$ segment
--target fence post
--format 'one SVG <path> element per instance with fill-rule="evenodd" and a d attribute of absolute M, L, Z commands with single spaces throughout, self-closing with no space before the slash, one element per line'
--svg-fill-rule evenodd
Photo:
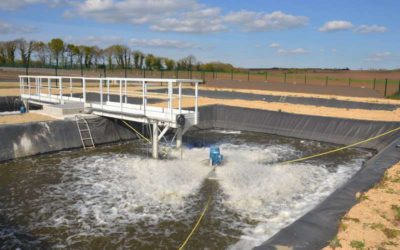
<path fill-rule="evenodd" d="M 265 80 L 267 83 L 268 79 L 268 72 L 266 70 L 265 75 Z"/>
<path fill-rule="evenodd" d="M 250 71 L 248 71 L 248 81 L 250 81 Z"/>
<path fill-rule="evenodd" d="M 326 78 L 325 85 L 328 86 L 328 76 L 326 76 Z"/>
<path fill-rule="evenodd" d="M 351 85 L 351 77 L 350 79 L 349 77 L 348 82 L 349 88 Z"/>
<path fill-rule="evenodd" d="M 385 81 L 385 85 L 384 96 L 385 98 L 387 94 L 387 88 L 388 80 L 386 77 Z"/>
<path fill-rule="evenodd" d="M 284 76 L 284 83 L 286 83 L 286 78 L 287 76 L 285 71 Z"/>
<path fill-rule="evenodd" d="M 398 86 L 398 93 L 400 93 L 400 81 L 399 79 Z"/>
<path fill-rule="evenodd" d="M 375 91 L 376 83 L 376 78 L 374 78 L 373 84 L 373 88 Z"/>
<path fill-rule="evenodd" d="M 306 72 L 304 76 L 304 82 L 306 86 L 307 83 L 307 77 Z"/>
<path fill-rule="evenodd" d="M 231 68 L 231 80 L 233 80 L 233 70 Z"/>

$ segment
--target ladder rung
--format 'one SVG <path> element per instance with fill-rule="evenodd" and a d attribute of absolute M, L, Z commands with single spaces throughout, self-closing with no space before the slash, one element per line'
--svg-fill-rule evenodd
<path fill-rule="evenodd" d="M 88 132 L 90 130 L 88 129 L 80 129 L 81 132 Z"/>
<path fill-rule="evenodd" d="M 90 138 L 82 138 L 82 140 L 93 140 Z"/>

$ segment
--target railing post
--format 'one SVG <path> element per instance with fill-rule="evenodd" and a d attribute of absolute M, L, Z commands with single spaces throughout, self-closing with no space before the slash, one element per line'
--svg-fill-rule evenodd
<path fill-rule="evenodd" d="M 350 79 L 349 77 L 348 82 L 349 88 L 351 85 L 351 77 Z"/>
<path fill-rule="evenodd" d="M 47 82 L 48 86 L 48 96 L 50 100 L 51 98 L 51 93 L 52 95 L 51 90 L 51 80 L 49 77 Z"/>
<path fill-rule="evenodd" d="M 120 94 L 120 108 L 122 114 L 123 109 L 122 94 L 122 80 L 119 80 Z"/>
<path fill-rule="evenodd" d="M 326 78 L 325 85 L 328 86 L 328 76 L 326 76 Z"/>
<path fill-rule="evenodd" d="M 248 71 L 248 78 L 247 76 L 248 79 L 246 80 L 250 81 L 250 71 Z"/>
<path fill-rule="evenodd" d="M 373 88 L 375 91 L 376 83 L 376 78 L 374 78 L 373 84 Z"/>
<path fill-rule="evenodd" d="M 62 105 L 64 103 L 63 100 L 63 89 L 62 78 L 61 77 L 59 78 L 60 84 L 59 82 L 60 94 L 60 98 Z"/>
<path fill-rule="evenodd" d="M 29 97 L 31 97 L 31 89 L 30 78 L 29 75 L 27 79 L 28 87 Z"/>
<path fill-rule="evenodd" d="M 286 83 L 287 75 L 286 71 L 284 74 L 284 83 Z"/>
<path fill-rule="evenodd" d="M 127 97 L 127 80 L 125 80 L 125 102 L 126 104 L 128 100 Z"/>
<path fill-rule="evenodd" d="M 110 102 L 110 81 L 111 80 L 107 79 L 107 102 Z"/>
<path fill-rule="evenodd" d="M 73 89 L 72 84 L 72 78 L 70 78 L 70 97 L 73 97 L 72 90 Z"/>
<path fill-rule="evenodd" d="M 195 85 L 195 119 L 194 124 L 197 125 L 198 123 L 198 82 L 196 82 Z"/>
<path fill-rule="evenodd" d="M 86 102 L 86 79 L 84 78 L 82 78 L 82 83 L 83 87 L 82 92 L 83 90 L 83 100 L 85 104 Z"/>
<path fill-rule="evenodd" d="M 231 70 L 231 80 L 233 80 L 233 70 Z"/>
<path fill-rule="evenodd" d="M 103 111 L 103 79 L 100 79 L 100 100 L 101 108 Z"/>
<path fill-rule="evenodd" d="M 178 97 L 179 95 L 179 100 L 178 98 L 179 104 L 178 108 L 179 110 L 179 114 L 181 114 L 182 104 L 182 84 L 183 83 L 179 82 L 179 90 L 178 90 L 179 92 Z"/>
<path fill-rule="evenodd" d="M 145 116 L 146 113 L 146 103 L 147 105 L 146 98 L 146 93 L 147 95 L 146 91 L 147 93 L 146 85 L 145 81 L 142 81 L 142 85 L 143 97 L 143 101 L 142 99 L 143 105 L 142 103 L 143 107 L 143 112 Z"/>
<path fill-rule="evenodd" d="M 266 70 L 265 75 L 265 80 L 267 83 L 268 79 L 268 72 Z"/>
<path fill-rule="evenodd" d="M 173 117 L 172 106 L 173 106 L 172 99 L 172 83 L 170 80 L 168 83 L 168 110 L 170 114 L 170 118 L 172 121 Z"/>
<path fill-rule="evenodd" d="M 306 86 L 307 82 L 307 74 L 305 72 L 304 79 L 304 83 Z"/>

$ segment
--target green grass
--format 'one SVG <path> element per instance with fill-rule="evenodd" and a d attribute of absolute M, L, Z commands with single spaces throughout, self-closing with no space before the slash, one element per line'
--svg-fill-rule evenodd
<path fill-rule="evenodd" d="M 360 220 L 358 218 L 344 217 L 343 220 L 350 221 L 352 221 L 356 223 L 360 223 Z"/>
<path fill-rule="evenodd" d="M 400 237 L 400 230 L 393 229 L 387 228 L 383 229 L 382 231 L 386 236 L 389 239 L 393 239 L 398 237 L 399 235 Z"/>
<path fill-rule="evenodd" d="M 353 240 L 352 242 L 351 240 L 350 246 L 353 248 L 360 250 L 364 249 L 365 245 L 365 243 L 366 242 L 362 241 Z"/>
<path fill-rule="evenodd" d="M 338 239 L 336 235 L 332 240 L 329 241 L 329 246 L 334 249 L 339 247 L 341 248 L 342 246 L 339 239 Z"/>
<path fill-rule="evenodd" d="M 400 221 L 400 206 L 394 205 L 392 205 L 391 208 L 395 213 L 395 219 L 396 221 Z"/>

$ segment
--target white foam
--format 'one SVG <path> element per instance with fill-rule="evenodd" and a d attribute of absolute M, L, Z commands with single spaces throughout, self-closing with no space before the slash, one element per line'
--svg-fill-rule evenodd
<path fill-rule="evenodd" d="M 49 186 L 37 203 L 39 208 L 32 217 L 41 219 L 33 226 L 45 227 L 68 228 L 68 239 L 57 243 L 71 245 L 85 235 L 105 235 L 115 233 L 126 235 L 126 225 L 138 224 L 141 230 L 146 230 L 150 233 L 155 232 L 160 221 L 178 221 L 193 224 L 193 214 L 188 216 L 187 209 L 200 201 L 197 195 L 211 168 L 207 167 L 208 148 L 184 149 L 183 159 L 167 160 L 154 160 L 128 154 L 107 154 L 71 159 L 66 156 L 58 169 L 62 175 L 62 182 Z M 352 164 L 329 170 L 324 165 L 298 164 L 277 165 L 267 164 L 289 156 L 293 158 L 300 153 L 288 145 L 269 146 L 221 144 L 221 151 L 224 156 L 224 165 L 216 169 L 216 176 L 220 185 L 219 193 L 214 198 L 213 216 L 217 216 L 222 222 L 221 226 L 243 232 L 239 242 L 229 248 L 236 249 L 249 249 L 258 245 L 311 209 L 351 177 L 362 166 L 358 160 Z M 173 156 L 179 158 L 180 152 L 174 152 Z M 231 216 L 232 211 L 240 217 Z M 171 227 L 170 234 L 175 229 Z"/>
<path fill-rule="evenodd" d="M 45 223 L 49 226 L 57 227 L 75 224 L 76 232 L 89 234 L 95 234 L 115 231 L 117 227 L 144 221 L 148 224 L 156 224 L 162 219 L 183 219 L 175 217 L 185 215 L 183 211 L 190 201 L 185 198 L 197 192 L 210 170 L 202 165 L 200 157 L 204 157 L 203 152 L 199 153 L 199 149 L 193 149 L 186 152 L 184 160 L 174 160 L 158 161 L 130 155 L 107 155 L 87 157 L 71 160 L 66 159 L 63 165 L 64 171 L 63 182 L 49 187 L 48 197 L 54 205 L 54 199 L 58 199 L 62 204 Z M 75 216 L 66 216 L 71 214 Z"/>
<path fill-rule="evenodd" d="M 229 166 L 218 168 L 216 173 L 223 192 L 228 196 L 224 201 L 224 205 L 236 212 L 244 219 L 248 219 L 258 221 L 257 225 L 244 225 L 243 234 L 238 243 L 229 248 L 234 249 L 250 249 L 260 244 L 284 227 L 288 225 L 315 206 L 346 181 L 360 168 L 362 162 L 356 161 L 350 166 L 338 166 L 335 172 L 330 172 L 324 165 L 296 164 L 280 164 L 270 165 L 263 163 L 278 159 L 278 155 L 293 153 L 291 149 L 286 147 L 269 147 L 265 148 L 249 147 L 240 147 L 229 145 L 221 145 Z"/>

